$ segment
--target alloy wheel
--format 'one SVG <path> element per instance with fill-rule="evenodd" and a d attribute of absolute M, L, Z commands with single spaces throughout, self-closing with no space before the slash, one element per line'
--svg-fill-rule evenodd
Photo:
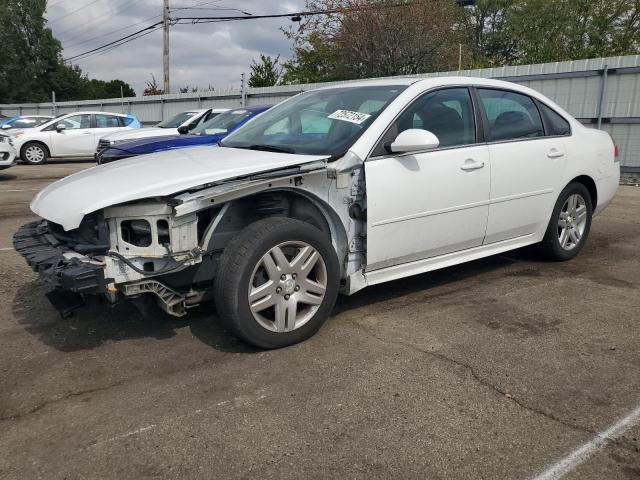
<path fill-rule="evenodd" d="M 292 241 L 279 244 L 268 251 L 259 261 L 252 273 L 248 290 L 249 307 L 254 319 L 265 329 L 279 333 L 290 332 L 303 326 L 316 314 L 324 299 L 327 287 L 327 268 L 324 260 L 318 251 L 309 244 L 299 241 Z"/>
<path fill-rule="evenodd" d="M 559 244 L 565 250 L 570 251 L 577 247 L 580 243 L 584 234 L 587 223 L 588 212 L 586 202 L 582 195 L 576 193 L 569 196 L 565 202 L 560 212 L 557 228 Z"/>

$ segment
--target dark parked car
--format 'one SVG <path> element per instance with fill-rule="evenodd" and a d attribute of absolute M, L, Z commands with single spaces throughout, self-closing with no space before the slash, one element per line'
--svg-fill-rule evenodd
<path fill-rule="evenodd" d="M 221 114 L 190 131 L 185 128 L 179 128 L 181 135 L 175 135 L 138 139 L 116 144 L 97 153 L 96 158 L 98 165 L 135 156 L 167 150 L 203 145 L 215 145 L 226 136 L 237 129 L 256 116 L 269 109 L 271 106 L 255 106 L 230 110 Z"/>

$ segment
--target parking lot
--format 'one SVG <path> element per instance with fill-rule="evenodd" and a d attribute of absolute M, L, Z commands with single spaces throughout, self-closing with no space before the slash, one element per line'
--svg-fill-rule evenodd
<path fill-rule="evenodd" d="M 589 241 L 579 258 L 569 263 L 545 263 L 528 249 L 374 287 L 339 301 L 333 316 L 315 337 L 294 347 L 273 351 L 256 351 L 237 341 L 220 327 L 212 305 L 202 305 L 180 320 L 161 315 L 144 319 L 132 307 L 88 308 L 63 321 L 47 302 L 43 285 L 10 246 L 14 230 L 34 217 L 27 206 L 38 189 L 59 178 L 92 165 L 87 162 L 56 162 L 40 167 L 17 166 L 0 173 L 0 302 L 0 478 L 334 478 L 535 479 L 640 405 L 640 187 L 622 186 L 612 205 L 594 221 Z M 640 425 L 636 424 L 568 472 L 571 479 L 640 479 Z"/>

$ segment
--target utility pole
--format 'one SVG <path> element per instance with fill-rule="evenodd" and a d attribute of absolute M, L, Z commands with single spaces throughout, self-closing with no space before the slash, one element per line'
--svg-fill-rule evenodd
<path fill-rule="evenodd" d="M 165 95 L 170 93 L 170 70 L 169 47 L 169 33 L 170 21 L 169 16 L 170 12 L 169 7 L 169 0 L 163 0 L 163 21 L 164 25 L 163 48 L 163 60 L 164 82 L 164 91 Z"/>

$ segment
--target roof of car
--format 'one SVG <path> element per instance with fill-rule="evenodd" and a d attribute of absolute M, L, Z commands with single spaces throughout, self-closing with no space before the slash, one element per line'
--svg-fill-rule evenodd
<path fill-rule="evenodd" d="M 353 87 L 378 86 L 393 86 L 397 85 L 408 86 L 415 84 L 421 83 L 434 86 L 459 85 L 481 85 L 501 87 L 512 86 L 515 84 L 499 80 L 466 76 L 444 76 L 428 77 L 402 76 L 400 77 L 394 77 L 379 79 L 356 80 L 351 82 L 339 83 L 324 87 L 322 89 Z"/>
<path fill-rule="evenodd" d="M 76 112 L 71 112 L 67 114 L 63 114 L 66 116 L 67 115 L 88 114 L 96 114 L 111 115 L 125 117 L 129 115 L 130 114 L 117 113 L 113 112 L 99 111 L 78 111 Z"/>
<path fill-rule="evenodd" d="M 274 105 L 255 105 L 257 106 L 238 107 L 230 110 L 230 111 L 245 110 L 250 112 L 261 111 L 266 110 L 272 107 Z"/>

